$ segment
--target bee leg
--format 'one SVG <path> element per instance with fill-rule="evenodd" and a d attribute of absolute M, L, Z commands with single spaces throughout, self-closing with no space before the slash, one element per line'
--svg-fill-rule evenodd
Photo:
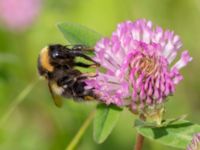
<path fill-rule="evenodd" d="M 96 63 L 97 64 L 91 64 L 90 67 L 92 68 L 96 68 L 100 67 L 100 64 Z"/>
<path fill-rule="evenodd" d="M 57 81 L 57 83 L 58 85 L 63 87 L 66 88 L 72 86 L 76 80 L 73 76 L 65 76 L 61 78 Z"/>
<path fill-rule="evenodd" d="M 79 76 L 78 78 L 77 76 L 77 81 L 81 81 L 87 79 L 89 77 L 85 76 Z"/>
<path fill-rule="evenodd" d="M 92 77 L 96 77 L 97 75 L 97 73 L 91 72 L 89 73 L 84 73 L 80 76 Z"/>
<path fill-rule="evenodd" d="M 57 107 L 61 107 L 62 105 L 62 101 L 58 95 L 56 94 L 59 94 L 54 92 L 56 91 L 53 91 L 52 86 L 53 86 L 52 82 L 51 84 L 49 80 L 48 84 L 49 90 L 53 99 L 55 104 Z M 61 93 L 60 92 L 60 94 L 61 94 Z"/>
<path fill-rule="evenodd" d="M 92 67 L 90 68 L 95 68 L 99 67 L 99 64 L 94 63 L 96 64 L 86 64 L 81 62 L 77 62 L 76 64 L 75 62 L 75 66 L 77 66 L 87 68 Z"/>
<path fill-rule="evenodd" d="M 73 57 L 77 57 L 75 56 L 81 57 L 87 60 L 95 63 L 95 64 L 99 64 L 90 57 L 84 54 L 84 51 L 78 50 L 72 50 L 67 52 Z"/>
<path fill-rule="evenodd" d="M 74 51 L 81 51 L 86 49 L 86 46 L 84 45 L 77 44 L 73 46 L 72 49 Z"/>
<path fill-rule="evenodd" d="M 73 52 L 74 50 L 77 51 L 94 51 L 94 48 L 90 47 L 85 46 L 87 45 L 82 45 L 76 44 L 78 45 L 74 45 L 72 48 Z"/>

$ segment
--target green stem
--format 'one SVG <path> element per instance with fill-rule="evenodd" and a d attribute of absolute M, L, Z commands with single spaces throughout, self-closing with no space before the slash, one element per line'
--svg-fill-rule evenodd
<path fill-rule="evenodd" d="M 36 81 L 30 84 L 21 91 L 15 100 L 13 100 L 13 101 L 10 106 L 10 107 L 3 115 L 0 120 L 0 127 L 3 127 L 4 123 L 5 123 L 16 108 L 26 97 L 30 92 L 36 84 L 37 83 Z"/>
<path fill-rule="evenodd" d="M 74 137 L 70 143 L 67 147 L 66 150 L 74 150 L 75 148 L 79 142 L 81 138 L 90 124 L 94 117 L 95 113 L 95 111 L 92 111 L 87 118 L 83 124 L 80 128 L 79 130 Z"/>

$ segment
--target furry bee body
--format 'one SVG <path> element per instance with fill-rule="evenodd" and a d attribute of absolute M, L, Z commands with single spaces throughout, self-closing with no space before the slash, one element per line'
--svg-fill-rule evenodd
<path fill-rule="evenodd" d="M 70 48 L 66 46 L 63 46 L 59 44 L 54 44 L 56 45 L 51 45 L 42 49 L 40 54 L 38 58 L 38 71 L 40 75 L 41 76 L 45 78 L 48 82 L 49 89 L 51 93 L 56 105 L 59 107 L 61 102 L 56 100 L 56 96 L 62 96 L 66 98 L 72 98 L 76 101 L 90 100 L 94 98 L 95 98 L 95 96 L 92 90 L 93 89 L 85 89 L 86 83 L 83 81 L 89 77 L 85 74 L 84 74 L 77 69 L 75 69 L 76 66 L 81 67 L 87 68 L 98 64 L 85 54 L 85 50 L 90 50 L 81 45 L 75 45 L 74 47 Z M 87 64 L 80 62 L 76 62 L 75 58 L 77 57 L 81 57 L 93 63 L 94 64 Z"/>

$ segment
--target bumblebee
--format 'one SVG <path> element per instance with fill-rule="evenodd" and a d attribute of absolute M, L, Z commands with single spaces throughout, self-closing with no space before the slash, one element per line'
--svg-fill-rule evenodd
<path fill-rule="evenodd" d="M 76 101 L 91 100 L 97 97 L 95 95 L 92 90 L 93 89 L 85 89 L 86 83 L 83 81 L 89 77 L 95 76 L 94 74 L 84 73 L 81 72 L 77 69 L 74 67 L 84 67 L 82 68 L 97 67 L 98 65 L 98 63 L 97 63 L 87 55 L 87 51 L 88 52 L 94 49 L 90 48 L 85 47 L 87 46 L 80 45 L 76 45 L 70 48 L 69 46 L 65 46 L 58 44 L 53 44 L 55 45 L 50 45 L 42 49 L 39 55 L 38 60 L 38 69 L 39 75 L 45 78 L 48 82 L 48 84 L 49 90 L 55 103 L 55 105 L 59 107 L 62 106 L 62 99 L 61 101 L 60 96 L 67 98 L 72 98 Z M 81 62 L 77 62 L 76 57 L 80 57 L 92 63 L 93 64 L 88 64 Z"/>

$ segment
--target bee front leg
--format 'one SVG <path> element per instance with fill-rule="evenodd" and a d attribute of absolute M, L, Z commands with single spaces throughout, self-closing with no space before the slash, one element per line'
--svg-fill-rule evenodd
<path fill-rule="evenodd" d="M 67 52 L 73 57 L 81 57 L 96 64 L 99 64 L 97 62 L 93 60 L 93 59 L 85 54 L 84 55 L 84 51 L 80 50 L 72 50 Z"/>
<path fill-rule="evenodd" d="M 78 63 L 74 63 L 76 67 L 77 66 L 87 68 L 96 68 L 100 66 L 101 65 L 94 63 L 96 64 L 87 64 L 80 62 L 76 62 Z"/>

